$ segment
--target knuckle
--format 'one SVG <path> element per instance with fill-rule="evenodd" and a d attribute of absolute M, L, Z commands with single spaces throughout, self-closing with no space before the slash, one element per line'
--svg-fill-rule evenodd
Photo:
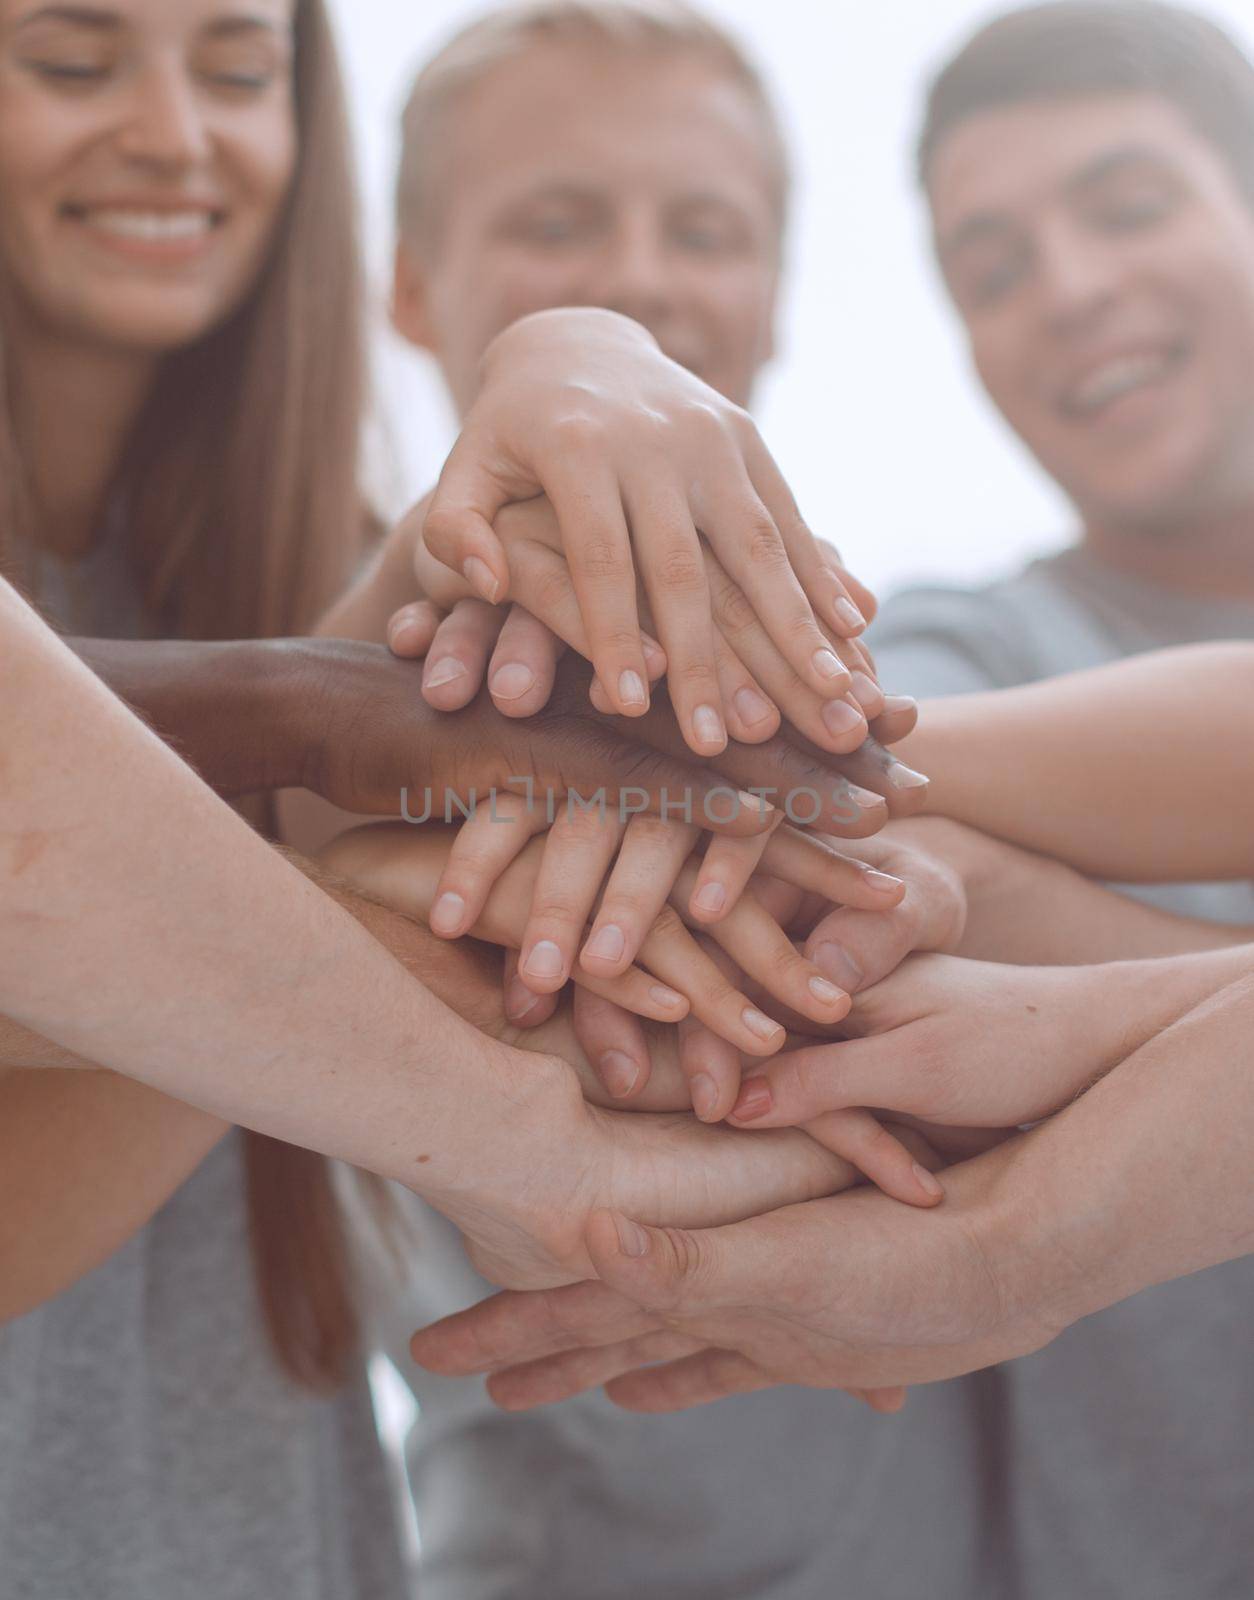
<path fill-rule="evenodd" d="M 685 935 L 686 930 L 681 917 L 671 905 L 665 905 L 654 917 L 649 930 L 649 935 L 668 942 Z"/>
<path fill-rule="evenodd" d="M 567 923 L 578 914 L 573 900 L 559 892 L 548 891 L 537 896 L 533 901 L 530 915 L 533 922 L 546 925 Z"/>
<path fill-rule="evenodd" d="M 557 444 L 565 449 L 578 452 L 600 452 L 608 440 L 608 430 L 603 418 L 585 407 L 574 405 L 556 417 L 551 426 L 551 431 Z"/>
<path fill-rule="evenodd" d="M 534 574 L 520 574 L 520 579 L 526 582 L 529 608 L 547 615 L 560 610 L 569 602 L 572 592 L 572 586 L 565 566 L 551 565 Z"/>
<path fill-rule="evenodd" d="M 709 686 L 717 687 L 717 678 L 712 657 L 704 657 L 691 657 L 678 661 L 672 660 L 668 669 L 667 678 L 673 684 L 676 680 L 682 685 L 701 690 Z"/>
<path fill-rule="evenodd" d="M 576 557 L 580 569 L 592 580 L 620 580 L 631 574 L 633 570 L 630 552 L 624 544 L 608 534 L 589 538 L 579 546 Z"/>
<path fill-rule="evenodd" d="M 674 824 L 652 814 L 634 816 L 628 829 L 629 841 L 632 848 L 643 847 L 653 854 L 670 844 L 674 829 Z"/>
<path fill-rule="evenodd" d="M 736 584 L 730 582 L 721 589 L 714 602 L 714 614 L 721 631 L 732 637 L 740 636 L 756 626 L 757 618 L 755 610 L 744 591 Z"/>
<path fill-rule="evenodd" d="M 683 593 L 705 593 L 706 581 L 704 563 L 697 549 L 678 546 L 664 552 L 652 565 L 653 576 L 660 585 L 669 591 Z"/>
<path fill-rule="evenodd" d="M 422 536 L 429 550 L 445 549 L 457 543 L 463 534 L 466 522 L 466 513 L 462 508 L 447 506 L 434 507 L 428 512 L 423 525 Z"/>
<path fill-rule="evenodd" d="M 778 530 L 764 508 L 756 507 L 748 514 L 745 550 L 748 561 L 759 571 L 772 571 L 789 565 L 789 557 Z"/>

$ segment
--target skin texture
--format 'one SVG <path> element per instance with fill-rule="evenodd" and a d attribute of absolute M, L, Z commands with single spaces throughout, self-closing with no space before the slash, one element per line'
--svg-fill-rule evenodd
<path fill-rule="evenodd" d="M 494 336 L 522 315 L 559 305 L 597 305 L 621 312 L 649 329 L 666 353 L 734 402 L 747 405 L 757 372 L 770 354 L 780 252 L 778 180 L 764 156 L 760 112 L 745 91 L 697 53 L 626 53 L 566 43 L 538 45 L 494 68 L 453 103 L 426 169 L 435 198 L 431 216 L 401 220 L 393 315 L 400 332 L 437 356 L 459 410 L 466 410 L 478 389 L 480 357 Z"/>
<path fill-rule="evenodd" d="M 1083 872 L 1118 882 L 1182 881 L 1247 877 L 1253 863 L 1245 798 L 1254 782 L 1254 644 L 1225 642 L 1148 653 L 1102 667 L 1008 690 L 968 695 L 928 703 L 917 729 L 902 741 L 901 754 L 925 767 L 931 777 L 928 804 L 934 812 L 1066 862 Z M 1165 739 L 1180 781 L 1164 784 L 1160 768 Z"/>
<path fill-rule="evenodd" d="M 231 8 L 203 0 L 116 0 L 99 26 L 39 15 L 49 9 L 26 0 L 0 2 L 0 246 L 17 313 L 6 319 L 6 351 L 40 524 L 42 543 L 67 555 L 85 550 L 97 525 L 100 495 L 162 354 L 197 339 L 235 310 L 250 290 L 274 230 L 291 175 L 296 150 L 290 79 L 290 0 L 264 0 L 249 9 L 256 25 L 224 30 Z M 219 224 L 191 248 L 113 241 L 80 215 L 81 208 L 112 205 L 159 210 L 210 207 Z"/>
<path fill-rule="evenodd" d="M 500 1295 L 415 1335 L 412 1352 L 420 1363 L 442 1373 L 489 1372 L 492 1397 L 511 1409 L 546 1403 L 604 1382 L 614 1401 L 636 1411 L 671 1411 L 779 1383 L 856 1387 L 935 1381 L 1037 1350 L 1076 1320 L 1150 1285 L 1246 1254 L 1254 1245 L 1254 1204 L 1247 1175 L 1254 1150 L 1254 1082 L 1248 1070 L 1247 1041 L 1254 1010 L 1254 983 L 1247 977 L 1224 989 L 1135 1052 L 1067 1110 L 1034 1130 L 945 1172 L 946 1204 L 925 1214 L 864 1193 L 791 1209 L 704 1234 L 638 1228 L 626 1218 L 599 1215 L 588 1232 L 600 1282 L 545 1295 Z"/>
<path fill-rule="evenodd" d="M 1223 156 L 1172 104 L 1155 96 L 1123 94 L 996 108 L 968 117 L 942 140 L 927 178 L 938 258 L 966 329 L 977 374 L 1010 425 L 1074 502 L 1084 522 L 1086 541 L 1105 562 L 1197 593 L 1254 594 L 1254 562 L 1249 535 L 1254 479 L 1254 212 Z M 1171 352 L 1173 364 L 1161 377 L 1093 412 L 1076 411 L 1076 386 L 1113 355 Z"/>
<path fill-rule="evenodd" d="M 644 1117 L 598 1112 L 585 1101 L 577 1074 L 555 1055 L 517 1050 L 464 1020 L 412 979 L 361 925 L 266 845 L 88 673 L 6 586 L 0 586 L 0 635 L 12 690 L 0 708 L 0 742 L 6 769 L 24 773 L 24 782 L 0 785 L 0 1010 L 33 1033 L 221 1118 L 321 1150 L 406 1184 L 441 1209 L 463 1230 L 483 1267 L 514 1285 L 563 1282 L 587 1273 L 583 1221 L 601 1203 L 626 1204 L 646 1216 L 699 1222 L 747 1214 L 844 1186 L 849 1166 L 800 1132 L 757 1138 L 702 1126 L 689 1116 Z"/>

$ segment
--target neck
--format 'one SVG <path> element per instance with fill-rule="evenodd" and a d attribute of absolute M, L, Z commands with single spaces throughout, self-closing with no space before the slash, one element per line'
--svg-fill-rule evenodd
<path fill-rule="evenodd" d="M 1181 593 L 1254 602 L 1254 498 L 1243 503 L 1181 519 L 1167 536 L 1157 531 L 1132 532 L 1091 521 L 1086 523 L 1082 546 L 1106 566 Z"/>
<path fill-rule="evenodd" d="M 35 539 L 40 547 L 70 559 L 88 552 L 100 527 L 102 503 L 116 469 L 125 441 L 150 389 L 159 357 L 140 352 L 122 352 L 75 342 L 26 325 L 10 338 L 15 420 L 33 502 Z"/>

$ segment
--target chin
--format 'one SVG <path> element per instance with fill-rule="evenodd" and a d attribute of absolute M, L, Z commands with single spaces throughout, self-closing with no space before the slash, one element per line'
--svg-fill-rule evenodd
<path fill-rule="evenodd" d="M 80 331 L 98 345 L 153 355 L 169 353 L 194 344 L 225 322 L 235 308 L 208 302 L 202 297 L 150 293 L 145 296 L 126 296 L 84 310 L 78 321 Z"/>

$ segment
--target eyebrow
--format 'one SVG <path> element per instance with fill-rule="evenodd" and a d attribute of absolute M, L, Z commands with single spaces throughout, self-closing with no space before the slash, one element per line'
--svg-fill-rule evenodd
<path fill-rule="evenodd" d="M 16 29 L 20 30 L 36 23 L 51 21 L 102 31 L 113 30 L 121 27 L 123 18 L 117 12 L 102 8 L 79 5 L 49 5 L 27 14 L 17 22 Z M 216 37 L 229 36 L 257 30 L 277 35 L 282 31 L 273 20 L 258 15 L 241 13 L 216 19 L 207 24 L 206 33 Z"/>
<path fill-rule="evenodd" d="M 1168 161 L 1161 149 L 1151 145 L 1131 144 L 1104 151 L 1093 158 L 1065 181 L 1064 191 L 1073 198 L 1099 186 L 1110 178 L 1138 168 L 1167 168 Z M 1007 213 L 991 209 L 968 216 L 937 245 L 941 256 L 948 257 L 971 245 L 1005 236 L 1014 226 Z"/>
<path fill-rule="evenodd" d="M 18 20 L 16 27 L 18 31 L 36 23 L 51 21 L 65 22 L 76 26 L 101 30 L 116 29 L 122 21 L 116 12 L 86 6 L 68 5 L 50 5 L 29 13 Z"/>
<path fill-rule="evenodd" d="M 1072 194 L 1100 184 L 1108 178 L 1139 167 L 1151 167 L 1163 168 L 1169 166 L 1169 160 L 1160 148 L 1143 144 L 1118 147 L 1104 152 L 1094 158 L 1068 180 L 1065 187 Z"/>
<path fill-rule="evenodd" d="M 973 214 L 965 219 L 947 235 L 937 242 L 938 253 L 943 260 L 958 254 L 964 249 L 988 240 L 1001 238 L 1013 232 L 1013 223 L 1004 213 L 990 210 Z"/>

